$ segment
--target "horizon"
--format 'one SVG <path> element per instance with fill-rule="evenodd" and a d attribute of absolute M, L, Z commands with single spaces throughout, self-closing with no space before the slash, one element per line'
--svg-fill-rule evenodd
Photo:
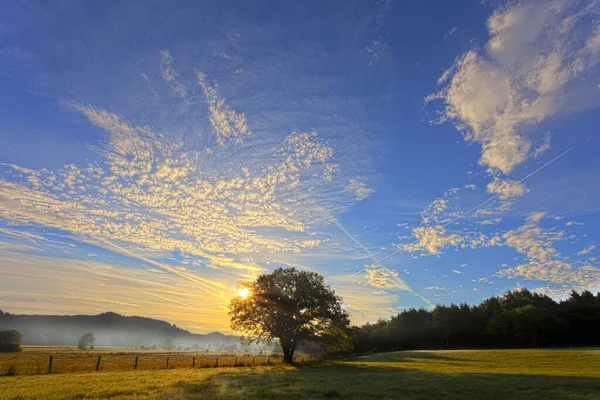
<path fill-rule="evenodd" d="M 217 2 L 147 2 L 141 7 L 117 1 L 7 4 L 0 20 L 1 105 L 0 142 L 0 303 L 16 315 L 95 315 L 107 312 L 163 320 L 194 333 L 230 333 L 228 302 L 238 294 L 238 283 L 281 267 L 318 272 L 342 299 L 354 326 L 387 318 L 410 308 L 431 309 L 435 304 L 472 303 L 522 287 L 563 300 L 572 290 L 600 292 L 600 157 L 596 125 L 600 127 L 600 12 L 596 2 L 501 1 L 436 3 L 380 1 L 281 4 L 261 0 L 248 6 Z"/>

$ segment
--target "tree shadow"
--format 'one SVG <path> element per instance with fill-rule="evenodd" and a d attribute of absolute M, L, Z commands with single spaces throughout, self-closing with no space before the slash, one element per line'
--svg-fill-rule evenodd
<path fill-rule="evenodd" d="M 347 361 L 362 362 L 360 361 L 373 362 L 410 362 L 421 359 L 431 360 L 448 361 L 475 362 L 481 362 L 481 360 L 471 360 L 463 358 L 456 358 L 445 355 L 441 355 L 437 352 L 419 351 L 398 351 L 400 352 L 380 353 L 369 355 L 359 356 L 347 359 Z"/>
<path fill-rule="evenodd" d="M 263 368 L 259 370 L 252 370 L 220 373 L 198 382 L 178 382 L 175 386 L 180 398 L 199 399 L 326 399 L 330 398 L 345 399 L 448 399 L 452 400 L 475 399 L 546 399 L 550 400 L 567 399 L 600 399 L 600 378 L 534 375 L 478 373 L 443 373 L 404 368 L 381 367 L 369 365 L 339 364 L 293 368 Z"/>

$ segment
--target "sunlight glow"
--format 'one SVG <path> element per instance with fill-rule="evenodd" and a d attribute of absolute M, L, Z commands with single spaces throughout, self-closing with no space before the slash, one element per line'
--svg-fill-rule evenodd
<path fill-rule="evenodd" d="M 238 295 L 243 298 L 245 299 L 246 298 L 250 295 L 250 291 L 248 289 L 244 288 L 238 290 Z"/>

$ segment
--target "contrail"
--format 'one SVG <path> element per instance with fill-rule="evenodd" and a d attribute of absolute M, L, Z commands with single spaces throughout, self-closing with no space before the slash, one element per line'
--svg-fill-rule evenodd
<path fill-rule="evenodd" d="M 118 250 L 119 253 L 127 256 L 135 258 L 158 267 L 172 273 L 180 276 L 201 286 L 204 291 L 209 294 L 216 295 L 216 297 L 225 298 L 229 297 L 230 294 L 213 284 L 207 282 L 199 277 L 194 276 L 167 265 L 155 261 L 139 255 L 131 251 L 109 241 L 104 239 L 97 239 L 97 240 L 114 249 Z"/>
<path fill-rule="evenodd" d="M 336 218 L 329 214 L 326 210 L 319 206 L 318 206 L 320 210 L 324 215 L 327 218 L 343 232 L 371 258 L 375 261 L 372 265 L 377 265 L 378 262 L 374 254 L 361 242 L 348 231 Z M 401 278 L 397 277 L 404 285 L 407 289 L 408 292 L 422 299 L 425 303 L 431 307 L 434 305 L 428 299 L 414 291 L 408 284 L 408 283 Z M 366 269 L 363 269 L 353 274 L 348 276 L 330 287 L 334 288 L 341 283 L 350 278 L 357 275 Z"/>
<path fill-rule="evenodd" d="M 457 217 L 441 226 L 445 227 L 451 224 L 477 210 L 486 204 L 493 200 L 497 198 L 501 194 L 496 194 L 483 202 L 472 208 L 466 212 Z M 565 155 L 569 152 L 575 148 L 573 146 L 565 151 L 543 165 L 524 177 L 517 182 L 521 183 L 529 178 L 546 167 L 553 163 Z M 378 264 L 387 259 L 402 251 L 402 249 L 399 249 L 381 258 L 376 260 L 374 264 Z M 350 278 L 366 270 L 364 267 L 363 269 L 353 274 L 346 277 L 335 284 L 332 287 L 336 286 Z M 416 241 L 410 244 L 417 244 L 418 241 Z"/>

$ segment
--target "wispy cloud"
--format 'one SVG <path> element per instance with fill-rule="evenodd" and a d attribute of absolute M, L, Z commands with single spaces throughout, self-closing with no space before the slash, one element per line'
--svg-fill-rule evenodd
<path fill-rule="evenodd" d="M 578 252 L 577 255 L 580 256 L 586 255 L 590 253 L 595 250 L 597 246 L 595 245 L 591 245 Z"/>
<path fill-rule="evenodd" d="M 160 73 L 162 77 L 169 86 L 179 97 L 184 98 L 187 96 L 187 89 L 183 84 L 178 81 L 178 74 L 173 68 L 171 64 L 173 63 L 173 58 L 168 50 L 164 49 L 160 53 L 161 58 Z"/>
<path fill-rule="evenodd" d="M 198 80 L 206 99 L 210 114 L 210 121 L 217 139 L 218 144 L 223 147 L 227 146 L 229 141 L 231 141 L 236 144 L 242 144 L 245 137 L 251 134 L 246 121 L 245 114 L 237 112 L 230 107 L 228 103 L 219 95 L 217 84 L 211 84 L 207 82 L 205 74 L 201 72 L 197 74 Z"/>

